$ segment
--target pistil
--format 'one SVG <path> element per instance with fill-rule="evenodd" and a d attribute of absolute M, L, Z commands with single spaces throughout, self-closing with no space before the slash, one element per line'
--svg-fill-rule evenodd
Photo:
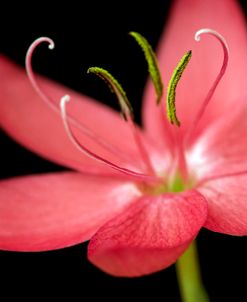
<path fill-rule="evenodd" d="M 210 35 L 216 38 L 220 43 L 222 47 L 224 56 L 222 65 L 220 71 L 217 76 L 212 86 L 208 92 L 194 120 L 185 137 L 186 144 L 188 144 L 193 134 L 201 119 L 204 114 L 206 109 L 214 94 L 217 87 L 225 73 L 227 68 L 229 57 L 229 48 L 226 41 L 224 37 L 216 31 L 211 29 L 205 28 L 206 29 L 201 29 L 196 32 L 195 34 L 195 38 L 196 42 L 201 40 L 201 35 L 206 34 Z"/>

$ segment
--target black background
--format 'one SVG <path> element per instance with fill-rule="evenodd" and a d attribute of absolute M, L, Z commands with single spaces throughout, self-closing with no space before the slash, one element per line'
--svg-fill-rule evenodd
<path fill-rule="evenodd" d="M 76 4 L 70 1 L 64 5 L 60 3 L 53 7 L 40 1 L 31 5 L 22 2 L 21 5 L 6 2 L 2 10 L 0 25 L 1 34 L 0 51 L 23 65 L 26 51 L 31 42 L 39 36 L 48 36 L 54 39 L 57 48 L 51 52 L 41 46 L 34 56 L 34 67 L 36 71 L 83 93 L 92 96 L 118 110 L 114 98 L 100 81 L 85 73 L 89 66 L 100 66 L 109 70 L 122 84 L 134 106 L 137 118 L 139 121 L 142 95 L 147 76 L 146 64 L 140 50 L 127 33 L 132 30 L 138 31 L 148 38 L 149 42 L 155 47 L 164 26 L 171 1 L 160 0 L 147 2 L 130 0 L 120 1 L 95 1 L 81 1 Z M 133 299 L 136 295 L 139 299 L 148 298 L 153 301 L 180 301 L 175 272 L 173 266 L 161 272 L 141 278 L 134 279 L 114 278 L 103 273 L 88 262 L 86 256 L 87 242 L 76 246 L 56 251 L 37 253 L 20 253 L 0 251 L 0 269 L 1 275 L 0 290 L 1 296 L 5 293 L 9 296 L 0 300 L 7 301 L 16 293 L 19 299 L 31 298 L 35 302 L 38 296 L 48 301 L 53 296 L 64 296 L 69 301 L 99 298 L 103 300 Z M 213 302 L 226 301 L 247 301 L 246 287 L 246 238 L 231 237 L 202 230 L 198 239 L 203 279 Z M 0 174 L 1 178 L 60 170 L 64 169 L 35 155 L 18 145 L 3 133 L 0 134 L 1 164 Z M 246 8 L 242 0 L 241 4 L 246 13 Z"/>

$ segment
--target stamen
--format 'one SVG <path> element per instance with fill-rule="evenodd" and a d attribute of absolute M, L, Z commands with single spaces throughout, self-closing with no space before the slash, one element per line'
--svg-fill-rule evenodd
<path fill-rule="evenodd" d="M 216 89 L 218 85 L 225 73 L 228 64 L 229 54 L 229 48 L 226 41 L 224 37 L 214 30 L 205 28 L 206 29 L 201 29 L 196 32 L 195 34 L 195 38 L 196 42 L 201 40 L 201 35 L 203 34 L 207 34 L 211 35 L 217 39 L 220 43 L 223 49 L 224 57 L 221 69 L 208 93 L 205 99 L 202 104 L 201 108 L 200 108 L 192 125 L 190 131 L 189 129 L 188 133 L 191 137 L 191 132 L 193 132 L 198 124 L 204 113 L 208 104 L 212 98 Z"/>
<path fill-rule="evenodd" d="M 185 184 L 186 184 L 189 178 L 188 168 L 186 158 L 185 149 L 183 140 L 181 132 L 178 128 L 175 129 L 175 139 L 177 155 L 178 165 L 179 170 L 181 174 L 181 176 Z"/>
<path fill-rule="evenodd" d="M 188 50 L 179 62 L 174 71 L 168 85 L 167 94 L 167 102 L 166 100 L 167 108 L 167 117 L 171 124 L 176 124 L 179 128 L 180 122 L 176 114 L 176 90 L 178 83 L 192 56 L 192 52 Z M 188 172 L 183 141 L 181 136 L 181 132 L 177 127 L 173 130 L 174 132 L 176 150 L 177 162 L 178 168 L 185 183 L 188 181 Z"/>
<path fill-rule="evenodd" d="M 90 67 L 87 72 L 89 73 L 93 73 L 95 74 L 105 81 L 108 85 L 111 91 L 115 93 L 118 99 L 122 114 L 125 120 L 127 120 L 130 116 L 132 119 L 133 109 L 130 103 L 124 90 L 118 81 L 106 70 L 102 68 L 96 67 Z"/>
<path fill-rule="evenodd" d="M 156 56 L 151 46 L 148 42 L 143 36 L 136 32 L 130 32 L 130 34 L 137 42 L 142 49 L 144 53 L 148 66 L 149 73 L 151 77 L 153 84 L 154 85 L 157 97 L 156 101 L 157 105 L 159 105 L 163 94 L 163 84 L 160 71 L 158 65 L 157 61 Z"/>
<path fill-rule="evenodd" d="M 119 166 L 109 161 L 94 153 L 80 143 L 76 137 L 74 135 L 70 127 L 68 120 L 66 109 L 66 103 L 70 101 L 70 96 L 66 95 L 62 97 L 60 101 L 60 105 L 61 115 L 65 130 L 70 140 L 74 145 L 77 149 L 78 151 L 91 158 L 107 165 L 114 169 L 132 177 L 134 177 L 142 181 L 157 181 L 157 178 L 144 174 L 136 172 L 133 171 Z"/>
<path fill-rule="evenodd" d="M 88 69 L 88 73 L 94 73 L 106 82 L 110 88 L 112 92 L 114 92 L 116 95 L 121 108 L 122 115 L 123 115 L 125 120 L 127 121 L 131 131 L 133 134 L 136 145 L 141 157 L 143 162 L 146 167 L 148 173 L 155 175 L 155 172 L 152 166 L 151 161 L 148 155 L 148 153 L 140 136 L 137 128 L 133 120 L 134 120 L 133 110 L 125 92 L 120 84 L 109 72 L 102 68 L 96 67 L 92 67 Z"/>
<path fill-rule="evenodd" d="M 192 51 L 188 51 L 182 58 L 179 62 L 173 73 L 168 85 L 167 92 L 167 117 L 171 124 L 175 124 L 180 127 L 180 122 L 177 117 L 176 112 L 176 107 L 175 103 L 176 99 L 176 91 L 177 85 L 186 67 L 190 60 L 192 55 Z"/>
<path fill-rule="evenodd" d="M 40 37 L 33 42 L 30 46 L 27 52 L 25 61 L 26 65 L 26 69 L 27 75 L 31 84 L 36 92 L 45 103 L 55 112 L 60 115 L 60 111 L 59 108 L 53 100 L 44 93 L 38 84 L 35 77 L 32 67 L 32 57 L 33 53 L 37 46 L 38 46 L 42 43 L 48 43 L 48 48 L 52 50 L 55 46 L 54 41 L 48 37 Z M 80 123 L 68 114 L 67 116 L 70 123 L 79 129 L 83 134 L 91 139 L 100 146 L 112 154 L 116 155 L 126 161 L 129 161 L 125 154 L 124 154 L 117 148 L 108 143 L 93 132 L 86 126 L 80 122 Z"/>

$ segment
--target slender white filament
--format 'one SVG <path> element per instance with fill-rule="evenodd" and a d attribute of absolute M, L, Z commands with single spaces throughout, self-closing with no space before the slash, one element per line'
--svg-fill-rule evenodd
<path fill-rule="evenodd" d="M 108 160 L 103 158 L 90 150 L 86 147 L 80 143 L 73 133 L 69 125 L 67 115 L 66 109 L 66 105 L 70 100 L 70 96 L 66 95 L 61 98 L 60 102 L 60 106 L 61 116 L 64 126 L 66 132 L 70 141 L 71 141 L 78 151 L 91 158 L 98 161 L 98 162 L 103 163 L 118 171 L 119 171 L 127 175 L 136 177 L 143 181 L 144 180 L 149 181 L 156 180 L 157 182 L 157 177 L 153 177 L 148 175 L 136 172 L 133 171 L 119 166 L 113 163 Z"/>
<path fill-rule="evenodd" d="M 224 37 L 216 31 L 208 28 L 204 28 L 197 31 L 194 36 L 195 40 L 199 42 L 201 39 L 201 35 L 206 34 L 211 35 L 217 39 L 220 43 L 222 47 L 224 56 L 223 58 L 223 62 L 220 70 L 212 86 L 208 92 L 193 122 L 186 135 L 185 139 L 188 144 L 189 140 L 192 136 L 192 134 L 195 130 L 203 115 L 204 114 L 207 107 L 213 96 L 218 85 L 225 73 L 227 68 L 229 57 L 229 48 L 226 41 Z"/>

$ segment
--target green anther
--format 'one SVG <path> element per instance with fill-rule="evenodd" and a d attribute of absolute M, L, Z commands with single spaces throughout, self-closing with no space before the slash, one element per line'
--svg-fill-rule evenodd
<path fill-rule="evenodd" d="M 130 34 L 137 42 L 142 49 L 144 53 L 146 60 L 148 64 L 148 67 L 151 78 L 154 85 L 157 97 L 156 101 L 157 105 L 160 103 L 163 93 L 163 85 L 161 75 L 158 66 L 156 57 L 154 52 L 151 46 L 148 42 L 143 36 L 136 32 L 130 32 Z"/>
<path fill-rule="evenodd" d="M 117 97 L 121 108 L 121 111 L 125 120 L 129 119 L 127 118 L 129 117 L 133 118 L 133 110 L 125 92 L 122 87 L 116 79 L 106 70 L 102 68 L 96 67 L 90 67 L 87 72 L 88 73 L 93 73 L 100 77 L 102 79 L 107 83 L 111 91 L 116 94 Z"/>
<path fill-rule="evenodd" d="M 175 103 L 176 93 L 176 88 L 179 81 L 186 67 L 190 60 L 192 55 L 192 51 L 188 51 L 182 58 L 175 69 L 168 85 L 167 94 L 167 115 L 169 120 L 173 125 L 174 123 L 178 126 L 180 126 L 180 122 L 177 117 L 176 114 L 176 107 Z"/>

